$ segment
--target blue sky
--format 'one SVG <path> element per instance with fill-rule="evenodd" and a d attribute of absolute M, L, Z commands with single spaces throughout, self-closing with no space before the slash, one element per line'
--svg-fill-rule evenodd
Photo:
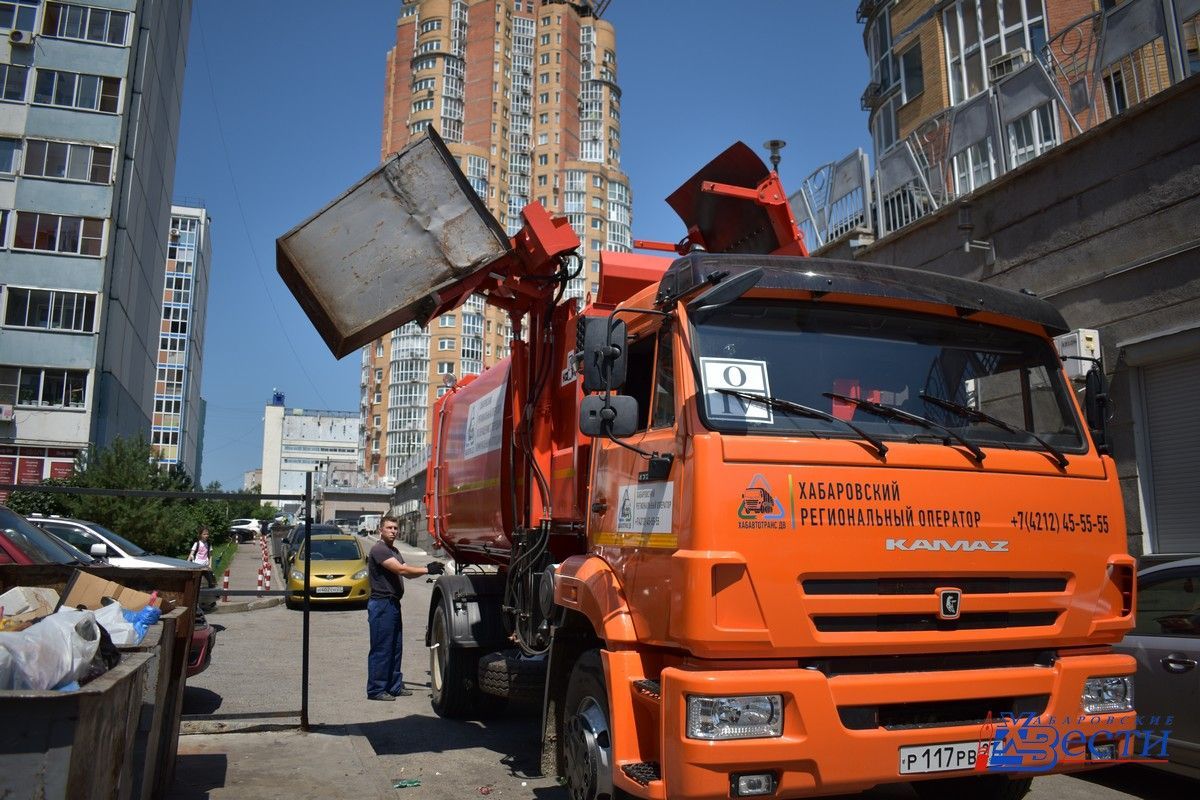
<path fill-rule="evenodd" d="M 174 192 L 175 199 L 201 200 L 212 218 L 213 255 L 202 387 L 208 406 L 201 478 L 240 488 L 243 472 L 261 465 L 262 411 L 275 387 L 286 393 L 288 406 L 356 410 L 358 400 L 358 355 L 335 361 L 276 274 L 273 241 L 375 167 L 379 160 L 385 53 L 393 43 L 399 0 L 352 0 L 335 4 L 313 0 L 240 0 L 235 4 L 198 0 L 194 3 Z M 779 173 L 790 193 L 811 170 L 868 143 L 866 116 L 858 104 L 869 73 L 853 0 L 613 0 L 605 16 L 617 26 L 619 79 L 622 90 L 622 167 L 629 174 L 634 196 L 633 237 L 675 242 L 685 230 L 662 200 L 699 167 L 739 138 L 757 149 L 768 138 L 787 140 Z"/>

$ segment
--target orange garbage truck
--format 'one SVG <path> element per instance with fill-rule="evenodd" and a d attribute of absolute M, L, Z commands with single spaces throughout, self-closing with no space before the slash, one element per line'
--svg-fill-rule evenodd
<path fill-rule="evenodd" d="M 1093 374 L 1080 404 L 1051 341 L 1068 327 L 1053 306 L 1026 293 L 899 267 L 809 257 L 777 176 L 740 142 L 706 165 L 668 199 L 688 231 L 678 245 L 643 244 L 670 256 L 604 252 L 598 291 L 585 299 L 563 297 L 582 264 L 569 222 L 534 203 L 522 211 L 522 229 L 510 238 L 472 192 L 448 149 L 432 132 L 278 241 L 278 268 L 333 352 L 341 356 L 406 322 L 427 323 L 481 294 L 512 321 L 511 355 L 478 375 L 460 376 L 433 406 L 425 501 L 430 533 L 457 566 L 434 585 L 427 628 L 433 708 L 446 718 L 498 712 L 512 704 L 540 703 L 543 768 L 563 778 L 573 799 L 805 797 L 909 781 L 924 796 L 1019 798 L 1035 774 L 1111 764 L 1134 729 L 1132 658 L 1110 651 L 1133 622 L 1134 560 L 1127 555 L 1117 471 L 1105 448 L 1103 374 Z"/>

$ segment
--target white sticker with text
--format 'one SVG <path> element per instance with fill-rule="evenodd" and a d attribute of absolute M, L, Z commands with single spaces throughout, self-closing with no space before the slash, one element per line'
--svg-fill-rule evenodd
<path fill-rule="evenodd" d="M 619 487 L 619 502 L 617 510 L 617 531 L 621 533 L 668 533 L 672 532 L 673 510 L 673 481 L 642 485 L 623 485 Z"/>
<path fill-rule="evenodd" d="M 773 414 L 767 406 L 750 400 L 720 391 L 726 390 L 764 397 L 770 396 L 767 366 L 766 361 L 717 358 L 700 358 L 707 415 L 711 418 L 773 423 Z"/>

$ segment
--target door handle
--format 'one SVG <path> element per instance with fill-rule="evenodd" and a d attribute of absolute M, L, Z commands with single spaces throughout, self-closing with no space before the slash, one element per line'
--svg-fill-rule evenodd
<path fill-rule="evenodd" d="M 607 504 L 603 499 L 592 504 L 591 509 L 592 513 L 597 515 L 604 514 L 607 509 Z"/>
<path fill-rule="evenodd" d="M 1191 670 L 1197 666 L 1197 661 L 1180 654 L 1171 654 L 1161 659 L 1161 663 L 1168 672 L 1179 674 L 1187 672 Z"/>

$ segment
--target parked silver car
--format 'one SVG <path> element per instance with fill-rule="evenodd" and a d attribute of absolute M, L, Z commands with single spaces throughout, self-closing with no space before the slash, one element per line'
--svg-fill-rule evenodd
<path fill-rule="evenodd" d="M 1200 779 L 1200 669 L 1196 669 L 1200 661 L 1200 557 L 1191 557 L 1147 567 L 1139 571 L 1135 626 L 1116 649 L 1134 656 L 1139 664 L 1135 680 L 1135 707 L 1140 717 L 1150 726 L 1150 717 L 1160 716 L 1159 728 L 1169 727 L 1167 770 Z M 1169 725 L 1162 720 L 1173 717 Z"/>

